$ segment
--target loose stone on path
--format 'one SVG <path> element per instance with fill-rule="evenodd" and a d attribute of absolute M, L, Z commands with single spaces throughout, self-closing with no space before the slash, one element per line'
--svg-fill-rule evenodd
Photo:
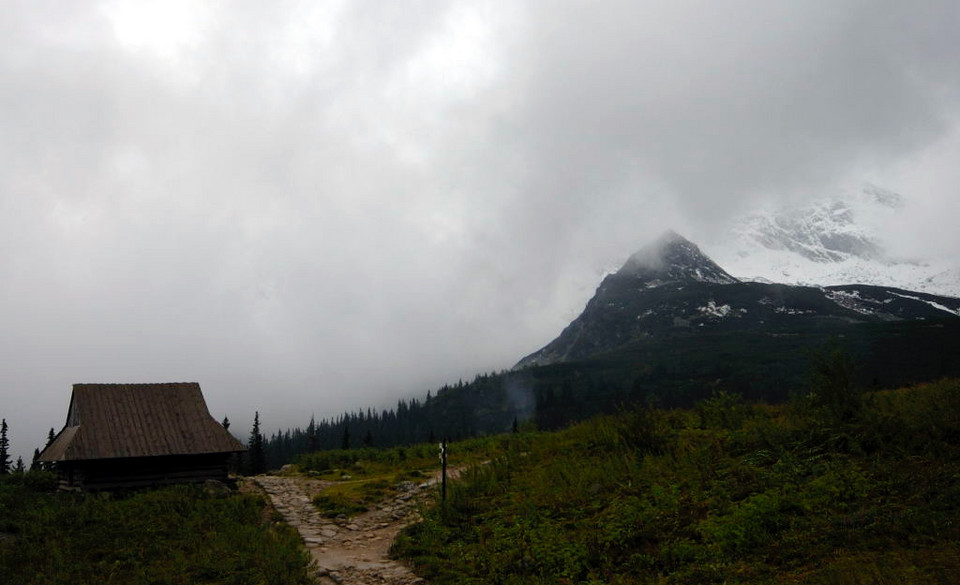
<path fill-rule="evenodd" d="M 389 547 L 403 527 L 417 520 L 416 505 L 420 499 L 435 482 L 431 481 L 419 485 L 407 482 L 398 485 L 401 494 L 389 497 L 372 510 L 348 519 L 342 516 L 332 520 L 322 517 L 312 502 L 312 496 L 333 483 L 299 477 L 261 475 L 252 479 L 268 494 L 274 507 L 288 524 L 296 528 L 317 566 L 322 583 L 338 583 L 342 585 L 380 584 L 393 585 L 408 585 L 425 583 L 404 565 L 388 557 Z"/>

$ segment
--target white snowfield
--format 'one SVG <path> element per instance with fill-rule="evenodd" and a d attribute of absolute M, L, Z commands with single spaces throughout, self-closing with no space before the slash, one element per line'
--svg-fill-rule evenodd
<path fill-rule="evenodd" d="M 895 224 L 896 214 L 909 202 L 899 194 L 871 185 L 864 185 L 858 191 L 846 192 L 837 197 L 821 199 L 805 207 L 761 211 L 735 221 L 724 239 L 703 249 L 731 274 L 742 280 L 816 286 L 863 284 L 892 287 L 960 298 L 960 260 L 934 258 L 906 260 L 889 256 L 882 243 L 884 230 Z"/>

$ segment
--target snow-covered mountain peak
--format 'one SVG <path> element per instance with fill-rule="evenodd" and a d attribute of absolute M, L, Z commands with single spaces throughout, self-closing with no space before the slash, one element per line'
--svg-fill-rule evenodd
<path fill-rule="evenodd" d="M 889 252 L 884 243 L 884 236 L 897 227 L 897 216 L 909 203 L 901 194 L 871 184 L 865 184 L 857 189 L 850 189 L 798 206 L 765 209 L 734 220 L 724 240 L 708 246 L 712 257 L 740 279 L 811 285 L 873 284 L 891 286 L 943 295 L 960 296 L 960 266 L 937 260 L 904 260 Z"/>
<path fill-rule="evenodd" d="M 841 262 L 853 257 L 875 260 L 883 260 L 884 256 L 883 248 L 878 238 L 872 233 L 883 211 L 868 208 L 881 204 L 830 198 L 814 201 L 806 206 L 757 212 L 737 221 L 731 230 L 743 244 L 753 247 L 792 252 L 810 261 L 822 263 Z M 883 203 L 882 207 L 890 212 L 894 210 Z"/>
<path fill-rule="evenodd" d="M 651 287 L 669 282 L 692 281 L 722 283 L 733 283 L 738 281 L 700 251 L 698 246 L 670 229 L 653 242 L 634 253 L 620 269 L 616 275 L 635 277 L 644 281 Z"/>

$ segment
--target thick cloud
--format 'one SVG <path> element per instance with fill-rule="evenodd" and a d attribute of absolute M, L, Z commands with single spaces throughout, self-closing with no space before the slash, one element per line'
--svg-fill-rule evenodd
<path fill-rule="evenodd" d="M 835 2 L 823 7 L 804 2 L 406 3 L 358 2 L 200 3 L 23 3 L 8 5 L 0 26 L 0 320 L 3 329 L 0 414 L 9 420 L 14 448 L 25 457 L 65 415 L 70 384 L 77 382 L 197 380 L 202 384 L 215 417 L 229 415 L 241 430 L 258 409 L 268 429 L 303 423 L 310 411 L 325 417 L 345 408 L 384 404 L 481 371 L 504 368 L 547 341 L 580 310 L 601 275 L 668 226 L 694 239 L 709 236 L 724 219 L 769 199 L 820 196 L 842 180 L 869 178 L 916 199 L 899 239 L 919 254 L 915 229 L 937 234 L 929 246 L 942 255 L 960 247 L 949 217 L 955 217 L 960 90 L 960 9 L 955 2 Z"/>

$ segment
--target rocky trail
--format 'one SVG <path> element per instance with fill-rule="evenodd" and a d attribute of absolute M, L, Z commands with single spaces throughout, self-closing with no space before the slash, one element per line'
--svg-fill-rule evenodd
<path fill-rule="evenodd" d="M 313 497 L 335 482 L 319 480 L 297 476 L 280 476 L 263 475 L 252 478 L 268 495 L 274 507 L 288 524 L 297 529 L 307 548 L 316 563 L 320 582 L 326 585 L 333 583 L 340 585 L 364 585 L 368 584 L 405 585 L 425 582 L 401 563 L 389 558 L 388 553 L 390 546 L 401 529 L 418 519 L 417 505 L 437 482 L 437 477 L 421 483 L 403 482 L 396 485 L 396 491 L 381 501 L 369 511 L 349 518 L 343 515 L 333 518 L 322 517 L 312 502 Z"/>

